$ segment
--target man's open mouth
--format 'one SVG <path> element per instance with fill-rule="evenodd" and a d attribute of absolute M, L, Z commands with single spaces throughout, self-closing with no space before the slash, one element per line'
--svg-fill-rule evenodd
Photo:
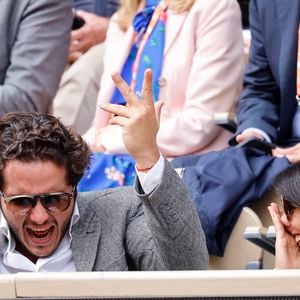
<path fill-rule="evenodd" d="M 45 239 L 49 237 L 52 233 L 54 229 L 54 226 L 52 226 L 46 229 L 35 229 L 27 228 L 27 230 L 30 235 L 31 236 L 36 239 Z"/>

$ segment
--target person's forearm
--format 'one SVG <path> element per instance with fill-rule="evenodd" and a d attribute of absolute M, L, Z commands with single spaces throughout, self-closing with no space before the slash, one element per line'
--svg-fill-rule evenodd
<path fill-rule="evenodd" d="M 165 160 L 165 167 L 162 180 L 159 186 L 150 194 L 144 194 L 138 181 L 135 186 L 139 197 L 143 203 L 145 213 L 147 217 L 147 221 L 153 237 L 165 264 L 167 269 L 172 270 L 178 270 L 207 269 L 208 265 L 208 254 L 206 246 L 205 238 L 198 215 L 194 206 L 189 197 L 183 182 L 167 160 Z"/>
<path fill-rule="evenodd" d="M 244 78 L 244 89 L 237 107 L 238 132 L 243 132 L 245 129 L 253 127 L 257 128 L 263 131 L 269 136 L 272 141 L 276 141 L 277 135 L 277 129 L 279 125 L 278 104 L 279 90 L 273 73 L 270 68 L 264 41 L 265 38 L 262 29 L 263 16 L 260 15 L 255 1 L 250 1 L 249 7 L 250 15 L 251 42 L 249 59 Z"/>
<path fill-rule="evenodd" d="M 6 84 L 1 86 L 0 87 L 0 117 L 6 113 L 14 111 L 33 112 L 37 111 L 40 112 L 47 112 L 51 102 L 51 98 L 36 91 L 31 91 L 28 93 L 21 85 L 15 86 L 12 84 Z M 36 100 L 40 98 L 40 103 Z"/>
<path fill-rule="evenodd" d="M 23 12 L 17 12 L 23 16 L 20 20 L 15 21 L 19 23 L 13 45 L 10 51 L 10 64 L 6 72 L 4 83 L 0 88 L 0 114 L 16 110 L 29 111 L 48 112 L 49 106 L 57 90 L 59 83 L 67 58 L 70 34 L 72 0 L 66 0 L 63 1 L 57 0 L 50 2 L 46 0 L 32 1 Z"/>

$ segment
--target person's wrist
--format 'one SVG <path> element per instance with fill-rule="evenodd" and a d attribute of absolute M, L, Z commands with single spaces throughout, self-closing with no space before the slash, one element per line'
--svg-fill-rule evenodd
<path fill-rule="evenodd" d="M 156 152 L 150 155 L 144 156 L 145 157 L 136 158 L 136 167 L 137 171 L 142 172 L 147 172 L 152 169 L 152 168 L 158 161 L 160 157 L 160 154 L 158 150 Z"/>
<path fill-rule="evenodd" d="M 136 166 L 137 171 L 139 172 L 146 173 L 152 169 L 154 165 L 151 166 L 146 168 L 144 168 L 142 169 Z"/>

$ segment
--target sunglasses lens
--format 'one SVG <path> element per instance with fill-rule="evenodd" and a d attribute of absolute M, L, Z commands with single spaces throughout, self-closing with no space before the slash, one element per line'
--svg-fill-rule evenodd
<path fill-rule="evenodd" d="M 59 193 L 57 194 L 53 194 L 45 195 L 43 198 L 43 203 L 44 207 L 50 211 L 55 212 L 60 212 L 66 210 L 69 206 L 71 202 L 72 198 L 72 194 L 66 193 Z"/>
<path fill-rule="evenodd" d="M 25 215 L 30 212 L 32 208 L 36 206 L 38 200 L 40 200 L 44 208 L 51 212 L 62 212 L 68 208 L 73 198 L 73 194 L 69 193 L 50 193 L 52 194 L 32 195 L 25 196 L 20 195 L 8 198 L 9 199 L 7 203 L 8 207 L 12 213 L 20 215 Z"/>
<path fill-rule="evenodd" d="M 9 208 L 13 213 L 17 213 L 21 215 L 24 215 L 28 213 L 32 207 L 33 205 L 33 198 L 27 197 L 18 197 L 16 198 L 11 200 L 8 204 Z"/>

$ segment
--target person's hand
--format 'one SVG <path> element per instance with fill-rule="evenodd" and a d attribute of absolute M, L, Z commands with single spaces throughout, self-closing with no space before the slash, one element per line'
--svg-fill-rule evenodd
<path fill-rule="evenodd" d="M 255 138 L 263 140 L 264 138 L 258 133 L 257 132 L 250 129 L 248 129 L 246 130 L 240 134 L 239 133 L 236 137 L 236 141 L 237 143 L 241 143 L 251 138 Z"/>
<path fill-rule="evenodd" d="M 283 211 L 281 211 L 276 203 L 271 203 L 268 209 L 272 219 L 275 228 L 276 234 L 275 253 L 276 251 L 275 258 L 275 269 L 296 269 L 300 268 L 300 250 L 298 242 L 293 235 L 286 229 L 290 227 L 290 223 L 287 218 L 287 217 Z M 299 239 L 299 236 L 297 236 L 296 239 Z"/>
<path fill-rule="evenodd" d="M 276 157 L 284 157 L 284 156 L 288 159 L 290 163 L 296 163 L 300 161 L 300 143 L 297 144 L 291 147 L 285 148 L 276 147 L 273 151 L 272 149 L 272 155 Z"/>
<path fill-rule="evenodd" d="M 112 125 L 118 125 L 123 127 L 123 136 L 124 144 L 128 152 L 135 160 L 138 169 L 147 169 L 152 167 L 158 160 L 160 156 L 156 140 L 156 136 L 159 128 L 159 119 L 162 102 L 157 102 L 155 110 L 152 89 L 152 71 L 149 69 L 145 71 L 142 92 L 142 97 L 140 100 L 138 97 L 121 77 L 119 74 L 115 73 L 111 77 L 127 102 L 127 106 L 114 104 L 102 104 L 101 108 L 114 115 L 109 122 Z"/>
<path fill-rule="evenodd" d="M 73 63 L 75 61 L 84 53 L 93 46 L 104 41 L 106 37 L 106 34 L 109 22 L 109 19 L 105 17 L 101 17 L 94 14 L 79 10 L 76 11 L 76 15 L 83 19 L 86 23 L 80 28 L 71 32 L 71 41 L 69 51 L 69 57 L 68 59 L 69 63 Z"/>

